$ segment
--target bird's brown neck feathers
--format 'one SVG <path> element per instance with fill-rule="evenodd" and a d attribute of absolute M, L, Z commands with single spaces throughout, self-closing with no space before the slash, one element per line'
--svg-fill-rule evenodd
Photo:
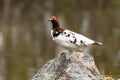
<path fill-rule="evenodd" d="M 56 31 L 63 31 L 63 30 L 60 26 L 59 22 L 56 20 L 52 20 L 54 21 L 50 21 L 52 22 L 53 30 Z"/>
<path fill-rule="evenodd" d="M 56 20 L 52 20 L 51 23 L 52 21 L 53 31 L 53 37 L 56 37 L 60 35 L 60 33 L 64 32 L 63 31 L 63 30 L 60 26 L 59 22 Z"/>

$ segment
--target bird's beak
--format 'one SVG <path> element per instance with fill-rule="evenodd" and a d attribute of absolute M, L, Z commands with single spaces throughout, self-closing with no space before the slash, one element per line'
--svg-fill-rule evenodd
<path fill-rule="evenodd" d="M 51 21 L 53 19 L 49 18 L 48 21 Z"/>

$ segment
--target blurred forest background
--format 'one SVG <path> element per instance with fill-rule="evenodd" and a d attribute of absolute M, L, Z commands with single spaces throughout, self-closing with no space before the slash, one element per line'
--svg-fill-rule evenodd
<path fill-rule="evenodd" d="M 26 80 L 28 79 L 37 72 L 37 71 L 42 65 L 44 63 L 48 60 L 55 57 L 57 52 L 60 48 L 60 47 L 53 42 L 51 37 L 50 34 L 51 24 L 52 23 L 48 22 L 48 18 L 52 15 L 56 15 L 60 21 L 61 24 L 63 28 L 66 28 L 82 34 L 92 39 L 99 41 L 103 43 L 103 46 L 92 47 L 92 48 L 87 49 L 87 52 L 94 56 L 95 61 L 99 69 L 103 73 L 110 75 L 112 75 L 115 77 L 120 77 L 120 0 L 0 0 L 0 80 Z"/>

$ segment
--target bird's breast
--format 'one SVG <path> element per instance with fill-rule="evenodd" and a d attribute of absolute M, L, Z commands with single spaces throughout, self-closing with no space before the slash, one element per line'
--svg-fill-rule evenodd
<path fill-rule="evenodd" d="M 80 50 L 77 48 L 81 48 L 77 46 L 77 45 L 70 41 L 70 38 L 72 40 L 70 36 L 68 38 L 68 34 L 67 36 L 62 34 L 58 35 L 60 36 L 54 37 L 53 36 L 53 40 L 60 45 L 68 49 L 73 50 Z"/>

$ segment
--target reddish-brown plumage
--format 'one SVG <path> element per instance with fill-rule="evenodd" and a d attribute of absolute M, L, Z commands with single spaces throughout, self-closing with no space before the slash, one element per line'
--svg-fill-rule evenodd
<path fill-rule="evenodd" d="M 57 16 L 52 16 L 49 18 L 49 22 L 50 20 L 52 23 L 53 32 L 53 36 L 57 36 L 64 31 L 63 30 L 62 28 L 61 28 L 59 23 L 56 17 Z"/>
<path fill-rule="evenodd" d="M 59 23 L 56 17 L 57 16 L 52 16 L 51 15 L 50 20 L 52 23 L 53 31 L 59 31 L 57 32 L 61 31 L 60 32 L 64 30 L 61 28 Z"/>

